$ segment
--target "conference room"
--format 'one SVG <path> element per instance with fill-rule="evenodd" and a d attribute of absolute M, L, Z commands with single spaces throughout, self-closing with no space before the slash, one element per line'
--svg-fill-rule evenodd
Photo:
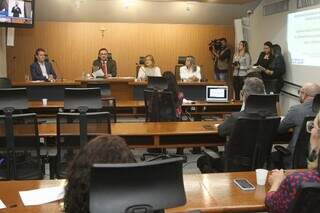
<path fill-rule="evenodd" d="M 319 27 L 320 1 L 310 0 L 68 0 L 0 0 L 0 212 L 133 213 L 267 212 L 286 213 L 319 212 L 320 202 L 320 44 Z"/>

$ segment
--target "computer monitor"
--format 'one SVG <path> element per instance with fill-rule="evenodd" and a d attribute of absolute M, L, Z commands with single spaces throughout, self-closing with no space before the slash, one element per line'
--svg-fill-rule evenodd
<path fill-rule="evenodd" d="M 183 158 L 177 158 L 158 161 L 137 163 L 125 164 L 94 164 L 91 170 L 90 187 L 90 202 L 89 204 L 90 212 L 101 213 L 109 212 L 118 213 L 149 212 L 164 212 L 164 209 L 171 208 L 184 205 L 186 202 L 186 198 L 183 180 L 183 173 L 182 168 L 183 162 Z M 141 209 L 146 211 L 137 211 Z"/>
<path fill-rule="evenodd" d="M 89 109 L 101 109 L 102 107 L 101 93 L 101 89 L 99 88 L 65 88 L 64 95 L 64 109 L 69 110 L 76 110 L 80 108 L 81 107 L 85 107 Z"/>
<path fill-rule="evenodd" d="M 5 89 L 0 89 L 0 110 L 11 107 L 15 109 L 16 110 L 21 110 L 28 109 L 28 105 L 27 90 L 26 88 L 3 88 Z"/>
<path fill-rule="evenodd" d="M 161 77 L 153 77 L 149 76 L 148 79 L 148 84 L 147 88 L 150 89 L 160 90 L 164 90 L 168 88 L 168 83 L 166 79 L 167 78 Z"/>
<path fill-rule="evenodd" d="M 206 101 L 209 102 L 228 102 L 228 86 L 207 86 L 206 89 Z"/>

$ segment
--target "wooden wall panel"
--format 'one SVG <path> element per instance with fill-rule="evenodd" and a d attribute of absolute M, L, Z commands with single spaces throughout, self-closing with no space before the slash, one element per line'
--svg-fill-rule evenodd
<path fill-rule="evenodd" d="M 139 57 L 148 54 L 154 55 L 157 64 L 162 71 L 169 70 L 174 70 L 178 55 L 194 55 L 200 65 L 203 65 L 204 72 L 208 79 L 212 79 L 212 70 L 213 64 L 208 51 L 208 44 L 211 39 L 223 37 L 227 38 L 231 46 L 234 46 L 234 32 L 232 26 L 192 25 L 159 24 L 103 23 L 82 23 L 60 22 L 38 22 L 33 29 L 17 29 L 15 39 L 15 47 L 7 47 L 7 68 L 8 76 L 13 80 L 24 80 L 26 73 L 29 73 L 29 67 L 32 62 L 34 51 L 38 46 L 46 49 L 51 59 L 57 61 L 55 68 L 58 75 L 70 80 L 80 78 L 84 72 L 89 73 L 92 61 L 97 57 L 97 52 L 100 47 L 107 47 L 112 53 L 114 58 L 118 64 L 118 74 L 121 76 L 135 76 L 135 65 Z M 100 30 L 104 26 L 106 31 L 103 38 Z"/>

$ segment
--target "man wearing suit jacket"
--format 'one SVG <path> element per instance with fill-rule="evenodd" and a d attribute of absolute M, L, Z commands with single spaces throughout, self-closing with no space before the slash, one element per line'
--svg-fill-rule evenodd
<path fill-rule="evenodd" d="M 279 126 L 278 132 L 280 133 L 284 133 L 288 132 L 288 130 L 292 128 L 294 129 L 293 134 L 293 135 L 290 142 L 289 141 L 288 149 L 293 153 L 300 131 L 301 130 L 303 121 L 306 116 L 316 116 L 317 112 L 313 112 L 312 107 L 314 97 L 318 94 L 320 94 L 320 86 L 314 83 L 307 83 L 302 86 L 302 87 L 299 92 L 299 99 L 301 104 L 293 106 L 290 108 L 287 114 L 281 122 Z M 292 157 L 290 156 L 284 160 L 287 167 L 291 168 Z"/>
<path fill-rule="evenodd" d="M 32 79 L 33 81 L 38 80 L 45 80 L 43 81 L 52 80 L 48 78 L 52 76 L 53 79 L 56 79 L 56 74 L 51 63 L 46 61 L 45 58 L 46 60 L 45 50 L 41 48 L 38 48 L 35 53 L 35 61 L 30 67 Z"/>
<path fill-rule="evenodd" d="M 117 68 L 116 61 L 111 58 L 108 58 L 108 50 L 105 48 L 103 48 L 99 50 L 97 59 L 93 61 L 92 66 L 92 72 L 94 72 L 100 69 L 103 71 L 105 77 L 110 77 L 108 76 L 116 77 L 117 75 Z"/>
<path fill-rule="evenodd" d="M 265 88 L 264 84 L 262 80 L 255 77 L 250 77 L 245 80 L 242 92 L 243 96 L 243 103 L 245 108 L 245 102 L 248 96 L 250 95 L 254 95 L 265 94 Z M 232 113 L 230 117 L 226 119 L 223 123 L 218 126 L 218 131 L 219 135 L 223 137 L 230 136 L 232 132 L 238 118 L 241 117 L 255 117 L 259 115 L 254 114 L 250 114 L 244 111 L 244 109 L 239 112 Z"/>

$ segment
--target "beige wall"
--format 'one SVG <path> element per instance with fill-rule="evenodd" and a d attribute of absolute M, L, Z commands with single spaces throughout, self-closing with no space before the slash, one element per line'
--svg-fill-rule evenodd
<path fill-rule="evenodd" d="M 233 26 L 195 25 L 169 24 L 150 24 L 108 23 L 87 23 L 57 22 L 38 22 L 33 29 L 16 29 L 15 36 L 15 47 L 7 47 L 7 54 L 8 74 L 12 80 L 24 80 L 25 73 L 29 73 L 29 67 L 33 59 L 34 50 L 38 47 L 46 48 L 50 57 L 58 62 L 57 74 L 67 79 L 73 79 L 80 78 L 83 72 L 89 72 L 92 62 L 97 56 L 98 49 L 102 47 L 107 47 L 112 53 L 114 58 L 118 64 L 118 74 L 121 76 L 135 76 L 135 65 L 139 57 L 148 54 L 154 55 L 157 64 L 162 71 L 174 69 L 179 55 L 194 55 L 200 65 L 203 65 L 204 72 L 208 79 L 212 79 L 212 69 L 213 65 L 208 50 L 208 44 L 211 39 L 215 38 L 226 37 L 230 42 L 233 47 L 234 33 Z M 104 38 L 102 38 L 100 30 L 103 26 L 106 30 Z"/>
<path fill-rule="evenodd" d="M 6 57 L 6 32 L 5 28 L 1 28 L 0 31 L 0 77 L 6 77 L 7 75 Z"/>

